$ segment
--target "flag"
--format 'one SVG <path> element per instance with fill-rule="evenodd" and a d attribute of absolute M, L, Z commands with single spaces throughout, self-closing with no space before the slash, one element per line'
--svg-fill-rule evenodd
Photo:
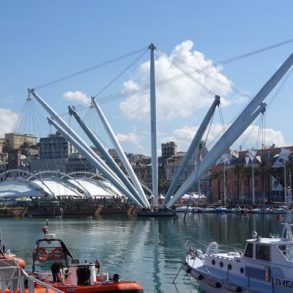
<path fill-rule="evenodd" d="M 48 226 L 46 225 L 42 227 L 41 230 L 45 235 L 48 233 Z"/>

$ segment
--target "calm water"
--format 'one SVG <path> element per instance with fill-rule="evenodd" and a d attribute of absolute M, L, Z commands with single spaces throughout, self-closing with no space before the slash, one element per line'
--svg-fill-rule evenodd
<path fill-rule="evenodd" d="M 185 256 L 185 244 L 187 240 L 190 246 L 204 248 L 205 244 L 211 241 L 216 241 L 220 244 L 230 247 L 243 248 L 246 238 L 250 237 L 252 231 L 256 230 L 259 235 L 267 236 L 270 232 L 274 234 L 280 233 L 282 226 L 274 215 L 257 215 L 243 216 L 228 214 L 224 215 L 210 214 L 199 214 L 187 216 L 184 222 L 183 214 L 179 214 L 178 218 L 152 218 L 104 217 L 89 219 L 49 219 L 49 227 L 50 233 L 54 233 L 65 242 L 73 255 L 82 259 L 93 260 L 100 258 L 103 272 L 119 273 L 122 279 L 129 279 L 136 280 L 144 286 L 146 293 L 158 292 L 197 292 L 195 281 L 185 279 L 183 271 L 178 275 L 175 286 L 171 283 L 180 268 Z M 45 223 L 45 219 L 25 218 L 23 219 L 0 219 L 0 225 L 3 235 L 3 239 L 7 247 L 27 261 L 27 269 L 31 269 L 31 255 L 35 240 L 42 237 L 40 229 Z"/>

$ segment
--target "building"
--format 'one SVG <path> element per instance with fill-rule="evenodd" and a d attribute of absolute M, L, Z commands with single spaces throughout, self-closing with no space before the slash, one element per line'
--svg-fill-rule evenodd
<path fill-rule="evenodd" d="M 8 157 L 8 169 L 17 169 L 21 168 L 21 153 L 19 149 L 14 149 L 10 151 L 9 150 Z"/>
<path fill-rule="evenodd" d="M 214 202 L 223 203 L 224 199 L 224 190 L 226 191 L 226 199 L 228 203 L 252 204 L 252 189 L 254 185 L 255 203 L 259 204 L 270 203 L 276 201 L 284 201 L 284 167 L 283 163 L 277 167 L 275 167 L 275 163 L 282 148 L 276 148 L 273 146 L 270 148 L 256 150 L 257 159 L 253 159 L 253 165 L 251 161 L 247 159 L 247 151 L 240 151 L 238 154 L 238 158 L 232 158 L 228 164 L 221 164 L 213 166 L 211 170 L 211 201 Z M 287 190 L 291 189 L 293 166 L 293 155 L 291 154 L 286 162 L 287 172 L 286 176 Z M 293 147 L 285 147 L 291 152 L 293 152 Z M 224 182 L 226 183 L 226 188 L 224 189 Z"/>
<path fill-rule="evenodd" d="M 40 152 L 40 159 L 48 160 L 59 159 L 65 159 L 69 157 L 74 151 L 74 147 L 58 132 L 55 133 L 57 134 L 50 134 L 48 137 L 40 138 L 40 144 L 39 142 Z"/>
<path fill-rule="evenodd" d="M 166 159 L 165 165 L 166 181 L 166 186 L 170 186 L 170 185 L 174 178 L 176 173 L 184 158 L 186 154 L 186 152 L 177 152 L 176 154 Z M 207 152 L 207 150 L 204 142 L 201 142 L 198 148 L 196 148 L 188 162 L 187 166 L 186 166 L 184 171 L 180 178 L 178 185 L 181 185 L 189 176 L 193 171 L 197 163 L 198 162 L 204 157 Z M 196 183 L 191 191 L 203 192 L 203 193 L 207 194 L 209 189 L 209 182 L 206 180 L 202 180 L 200 184 Z M 198 186 L 201 184 L 203 186 Z"/>
<path fill-rule="evenodd" d="M 37 137 L 34 136 L 30 134 L 29 134 L 10 133 L 6 134 L 5 135 L 5 140 L 9 147 L 9 148 L 13 150 L 18 149 L 24 144 L 27 144 L 27 146 L 36 145 L 37 143 Z"/>
<path fill-rule="evenodd" d="M 151 163 L 147 164 L 144 164 L 133 166 L 134 171 L 136 174 L 139 180 L 143 182 L 145 185 L 151 189 L 152 187 L 152 170 Z"/>
<path fill-rule="evenodd" d="M 3 148 L 5 144 L 5 139 L 1 138 L 0 139 L 0 154 L 3 153 Z"/>
<path fill-rule="evenodd" d="M 163 143 L 161 144 L 161 148 L 162 158 L 165 159 L 166 159 L 176 154 L 177 146 L 175 142 L 166 142 L 168 143 Z"/>

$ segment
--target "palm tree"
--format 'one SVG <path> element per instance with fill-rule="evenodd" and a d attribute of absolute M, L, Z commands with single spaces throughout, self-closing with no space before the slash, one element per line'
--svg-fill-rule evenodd
<path fill-rule="evenodd" d="M 215 179 L 217 182 L 217 197 L 218 201 L 221 200 L 221 181 L 223 177 L 223 172 L 221 171 L 214 171 L 212 175 L 212 179 Z"/>
<path fill-rule="evenodd" d="M 234 173 L 237 177 L 237 193 L 236 197 L 238 204 L 240 201 L 240 181 L 241 175 L 243 172 L 244 166 L 242 165 L 235 165 L 234 168 Z"/>
<path fill-rule="evenodd" d="M 291 196 L 290 200 L 292 204 L 292 179 L 293 165 L 293 159 L 292 161 L 289 157 L 289 160 L 287 162 L 287 168 L 289 176 L 289 181 L 290 191 L 290 195 L 288 196 Z"/>
<path fill-rule="evenodd" d="M 252 174 L 251 167 L 249 166 L 243 166 L 242 173 L 242 178 L 244 178 L 247 183 L 248 187 L 252 186 L 251 185 L 251 172 Z M 247 189 L 250 190 L 250 188 Z"/>

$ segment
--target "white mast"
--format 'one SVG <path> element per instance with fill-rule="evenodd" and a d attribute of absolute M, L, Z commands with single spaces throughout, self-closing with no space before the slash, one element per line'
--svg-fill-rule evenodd
<path fill-rule="evenodd" d="M 154 52 L 154 50 L 157 48 L 153 45 L 155 44 L 150 44 L 149 48 L 150 50 L 150 102 L 151 124 L 151 151 L 152 157 L 151 161 L 152 165 L 152 182 L 153 202 L 154 206 L 157 206 L 158 202 L 158 169 L 157 146 L 157 135 L 156 112 L 156 99 L 155 76 Z"/>

